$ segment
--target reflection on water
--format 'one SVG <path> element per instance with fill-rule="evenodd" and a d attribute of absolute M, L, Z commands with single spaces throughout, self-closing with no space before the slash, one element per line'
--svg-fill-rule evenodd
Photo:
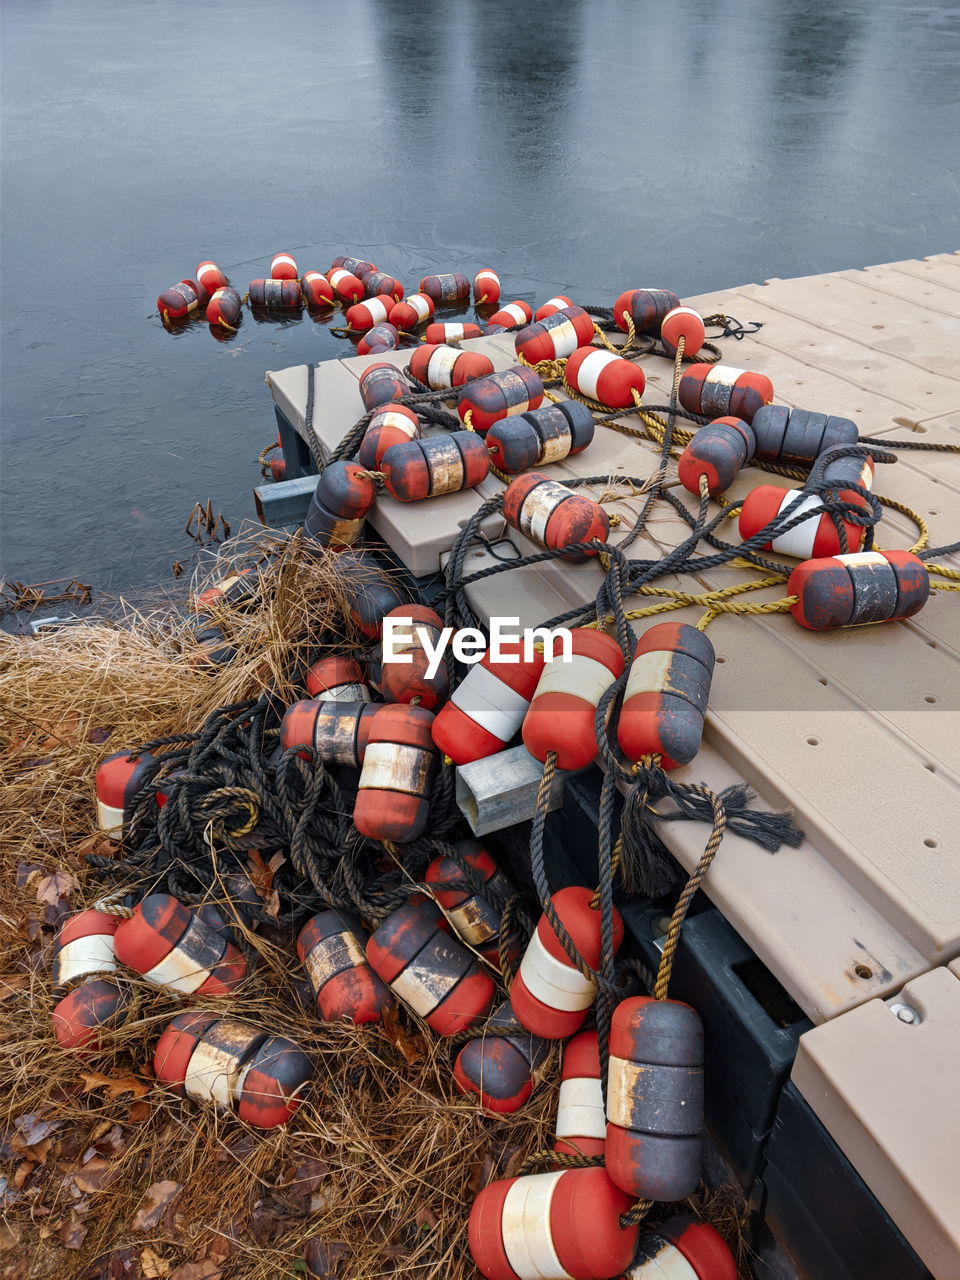
<path fill-rule="evenodd" d="M 157 294 L 212 256 L 243 292 L 279 249 L 293 251 L 302 269 L 326 269 L 336 253 L 357 251 L 414 286 L 428 270 L 498 268 L 507 297 L 543 298 L 559 290 L 602 304 L 626 287 L 649 283 L 689 294 L 767 277 L 815 273 L 953 249 L 958 241 L 957 95 L 960 13 L 956 6 L 802 0 L 722 6 L 698 0 L 656 7 L 620 2 L 469 0 L 360 0 L 355 3 L 231 0 L 117 6 L 107 0 L 6 0 L 3 10 L 3 570 L 28 582 L 76 574 L 111 592 L 169 577 L 170 564 L 192 550 L 181 530 L 194 501 L 208 499 L 234 523 L 251 513 L 257 454 L 275 432 L 264 371 L 348 351 L 330 332 L 343 313 L 267 318 L 246 313 L 238 334 L 214 334 L 201 322 L 167 334 L 153 308 Z"/>

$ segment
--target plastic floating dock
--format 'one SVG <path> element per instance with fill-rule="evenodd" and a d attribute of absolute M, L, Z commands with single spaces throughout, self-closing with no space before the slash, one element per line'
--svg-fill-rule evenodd
<path fill-rule="evenodd" d="M 807 839 L 774 855 L 728 832 L 704 885 L 710 898 L 816 1025 L 803 1037 L 794 1075 L 800 1089 L 936 1277 L 960 1277 L 960 1140 L 956 1085 L 960 1048 L 960 965 L 947 966 L 960 955 L 960 628 L 955 595 L 936 593 L 912 621 L 818 635 L 801 629 L 787 616 L 718 617 L 709 628 L 718 655 L 703 750 L 677 777 L 718 788 L 745 779 L 769 806 L 791 805 Z M 960 253 L 741 288 L 684 299 L 705 315 L 721 312 L 764 327 L 740 341 L 721 339 L 724 363 L 765 373 L 774 381 L 776 403 L 851 417 L 869 437 L 960 444 Z M 481 503 L 504 487 L 491 475 L 478 489 L 411 506 L 379 498 L 370 523 L 416 576 L 437 572 L 458 533 Z M 600 582 L 599 566 L 551 563 L 498 575 L 467 589 L 472 606 L 485 619 L 498 614 L 533 626 L 593 599 Z M 915 510 L 926 523 L 931 547 L 953 541 L 960 525 L 960 454 L 903 451 L 894 466 L 878 466 L 873 491 Z M 356 380 L 370 362 L 409 363 L 409 350 L 324 363 L 315 369 L 315 429 L 325 451 L 333 449 L 363 411 Z M 600 427 L 588 451 L 548 468 L 552 479 L 576 476 L 647 477 L 655 467 L 656 446 Z M 308 370 L 301 366 L 267 374 L 273 398 L 287 421 L 303 436 Z M 630 551 L 634 558 L 659 558 L 689 534 L 688 526 L 662 506 Z M 703 848 L 704 827 L 690 822 L 662 824 L 660 834 L 689 871 Z M 910 548 L 919 536 L 911 519 L 886 508 L 875 538 L 881 548 Z M 670 362 L 653 355 L 639 359 L 647 377 L 646 404 L 666 403 L 673 373 Z M 755 579 L 758 571 L 724 567 L 702 577 L 662 581 L 695 592 Z M 516 363 L 510 333 L 463 343 L 488 355 L 498 370 Z M 643 498 L 629 496 L 606 507 L 623 521 L 609 539 L 614 546 L 632 525 Z M 907 985 L 918 1018 L 904 1022 L 881 1003 Z M 739 499 L 764 476 L 747 470 L 728 493 Z M 467 557 L 467 571 L 483 569 L 494 557 L 480 544 Z M 490 541 L 505 535 L 504 522 L 496 515 L 482 529 Z M 953 1132 L 949 1151 L 923 1158 L 945 1133 Z M 521 555 L 537 550 L 519 534 L 505 530 Z M 671 620 L 696 622 L 701 608 L 671 613 Z M 783 596 L 783 585 L 749 596 L 757 601 Z M 960 556 L 937 558 L 960 570 Z M 627 609 L 651 602 L 633 597 Z"/>

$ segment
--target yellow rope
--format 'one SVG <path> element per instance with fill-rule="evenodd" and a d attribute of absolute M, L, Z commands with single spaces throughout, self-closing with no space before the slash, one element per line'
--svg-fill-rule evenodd
<path fill-rule="evenodd" d="M 693 605 L 703 607 L 713 614 L 725 613 L 751 615 L 762 615 L 786 612 L 799 598 L 792 595 L 781 599 L 758 604 L 749 602 L 731 603 L 732 598 L 743 593 L 783 584 L 789 576 L 784 574 L 701 593 L 693 593 L 651 585 L 640 586 L 630 594 L 661 597 L 662 603 L 628 611 L 624 614 L 627 620 L 635 620 Z M 587 628 L 610 625 L 614 622 L 614 615 L 608 614 L 602 620 L 583 624 Z M 701 619 L 703 629 L 708 623 Z"/>
<path fill-rule="evenodd" d="M 887 498 L 879 495 L 875 495 L 882 505 L 898 511 L 906 516 L 914 522 L 920 533 L 920 537 L 909 549 L 914 555 L 925 547 L 929 540 L 929 530 L 923 518 L 915 511 L 905 504 L 893 499 Z"/>
<path fill-rule="evenodd" d="M 468 409 L 464 415 L 462 420 L 465 429 L 470 432 L 475 431 L 475 429 L 472 424 L 472 417 L 473 419 L 472 409 Z"/>
<path fill-rule="evenodd" d="M 931 590 L 950 591 L 960 591 L 960 582 L 941 582 L 931 581 L 930 586 Z"/>
<path fill-rule="evenodd" d="M 927 562 L 926 567 L 930 573 L 957 581 L 960 581 L 960 571 L 949 567 L 936 564 L 931 562 Z M 930 583 L 932 586 L 937 584 Z"/>

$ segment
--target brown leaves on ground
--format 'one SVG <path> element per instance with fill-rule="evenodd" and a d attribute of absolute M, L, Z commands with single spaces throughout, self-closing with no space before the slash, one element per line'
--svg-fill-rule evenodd
<path fill-rule="evenodd" d="M 64 899 L 69 899 L 73 893 L 79 886 L 78 880 L 68 872 L 60 870 L 49 874 L 38 879 L 36 887 L 36 902 L 43 904 L 48 904 L 55 907 Z"/>
<path fill-rule="evenodd" d="M 394 1006 L 386 1010 L 383 1016 L 382 1028 L 384 1034 L 402 1054 L 408 1066 L 415 1066 L 423 1060 L 426 1053 L 426 1045 L 422 1035 L 408 1031 L 401 1020 L 398 1009 Z"/>
<path fill-rule="evenodd" d="M 285 864 L 286 859 L 283 853 L 278 851 L 265 863 L 259 850 L 251 850 L 249 855 L 248 870 L 249 878 L 259 896 L 263 900 L 265 913 L 274 919 L 278 917 L 280 906 L 279 895 L 273 887 L 274 873 Z"/>
<path fill-rule="evenodd" d="M 152 1086 L 139 1080 L 132 1075 L 128 1075 L 120 1077 L 111 1077 L 95 1071 L 80 1073 L 80 1078 L 83 1082 L 83 1092 L 87 1093 L 95 1089 L 105 1087 L 107 1091 L 106 1097 L 111 1102 L 118 1097 L 128 1093 L 132 1094 L 134 1098 L 140 1098 L 150 1092 Z"/>
<path fill-rule="evenodd" d="M 180 1191 L 182 1184 L 171 1180 L 163 1180 L 155 1183 L 147 1189 L 142 1202 L 134 1217 L 132 1225 L 134 1230 L 152 1230 L 157 1226 L 167 1208 Z"/>

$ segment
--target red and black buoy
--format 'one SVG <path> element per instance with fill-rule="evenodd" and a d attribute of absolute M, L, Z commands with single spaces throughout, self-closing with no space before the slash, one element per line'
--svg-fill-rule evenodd
<path fill-rule="evenodd" d="M 169 988 L 183 994 L 221 996 L 229 994 L 246 977 L 246 963 L 242 954 L 225 936 L 170 894 L 150 894 L 136 908 L 133 915 L 120 923 L 113 938 L 116 958 L 142 976 L 151 985 Z"/>
<path fill-rule="evenodd" d="M 494 997 L 494 984 L 463 945 L 449 934 L 436 904 L 416 895 L 386 919 L 367 942 L 366 953 L 369 963 L 402 1002 L 425 1020 L 437 1036 L 448 1037 L 466 1029 L 489 1011 Z"/>
<path fill-rule="evenodd" d="M 606 542 L 610 528 L 609 519 L 602 506 L 582 494 L 577 493 L 539 472 L 533 471 L 520 476 L 508 485 L 503 501 L 503 515 L 507 522 L 537 545 L 551 549 L 559 549 L 574 544 L 595 541 Z M 571 563 L 579 563 L 597 554 L 596 550 L 588 548 L 568 552 L 560 558 Z"/>
<path fill-rule="evenodd" d="M 381 708 L 366 701 L 340 702 L 311 699 L 299 700 L 287 708 L 281 721 L 280 736 L 281 748 L 285 751 L 298 746 L 308 746 L 323 764 L 356 768 L 362 765 L 372 719 Z"/>
<path fill-rule="evenodd" d="M 297 950 L 314 994 L 319 1014 L 326 1021 L 348 1020 L 358 1025 L 380 1022 L 385 1012 L 395 1005 L 388 989 L 367 962 L 365 951 L 368 935 L 357 917 L 343 910 L 328 909 L 312 917 L 301 929 L 297 939 Z"/>
<path fill-rule="evenodd" d="M 455 857 L 438 856 L 428 866 L 425 879 L 458 935 L 499 971 L 499 940 L 502 912 L 489 895 L 494 895 L 505 903 L 517 892 L 485 849 L 477 841 L 465 840 L 454 844 Z M 508 958 L 512 966 L 520 956 L 520 938 L 514 932 L 508 941 Z M 475 878 L 483 886 L 476 890 L 460 862 L 465 862 Z"/>
<path fill-rule="evenodd" d="M 213 1103 L 236 1112 L 240 1119 L 257 1128 L 268 1129 L 287 1123 L 299 1107 L 313 1074 L 311 1061 L 293 1041 L 237 1019 L 206 1012 L 188 1012 L 175 1017 L 159 1039 L 153 1061 L 155 1075 L 160 1083 L 179 1095 Z"/>
<path fill-rule="evenodd" d="M 507 370 L 492 373 L 472 381 L 461 390 L 457 399 L 457 413 L 464 422 L 470 413 L 470 427 L 483 433 L 496 422 L 510 415 L 518 415 L 538 408 L 543 402 L 544 389 L 542 380 L 537 372 L 522 365 L 517 365 Z"/>
<path fill-rule="evenodd" d="M 674 1202 L 692 1194 L 698 1185 L 702 1162 L 703 1086 L 703 1028 L 696 1010 L 680 1001 L 635 997 L 622 1001 L 614 1011 L 610 1028 L 607 1092 L 606 1171 L 616 1185 L 633 1197 Z"/>
<path fill-rule="evenodd" d="M 387 492 L 399 502 L 413 502 L 474 487 L 482 482 L 490 472 L 490 456 L 482 438 L 474 432 L 459 431 L 395 444 L 387 449 L 380 460 Z"/>
<path fill-rule="evenodd" d="M 454 1066 L 454 1079 L 463 1093 L 476 1095 L 480 1106 L 486 1111 L 495 1114 L 511 1114 L 520 1109 L 530 1096 L 534 1087 L 534 1073 L 549 1051 L 548 1042 L 527 1032 L 517 1020 L 508 999 L 494 1011 L 484 1025 L 485 1034 L 471 1040 L 460 1050 Z"/>
<path fill-rule="evenodd" d="M 386 702 L 409 703 L 419 699 L 419 705 L 432 712 L 446 701 L 449 691 L 449 678 L 446 664 L 442 662 L 433 676 L 427 676 L 430 660 L 424 642 L 425 635 L 435 652 L 443 629 L 443 621 L 435 611 L 423 605 L 400 605 L 384 617 L 385 631 L 390 626 L 392 658 L 383 653 L 380 689 Z"/>
<path fill-rule="evenodd" d="M 714 647 L 705 633 L 688 624 L 662 623 L 649 628 L 638 640 L 628 676 L 617 727 L 617 739 L 626 756 L 634 762 L 651 755 L 661 755 L 661 768 L 668 770 L 689 763 L 699 751 L 715 661 Z"/>

